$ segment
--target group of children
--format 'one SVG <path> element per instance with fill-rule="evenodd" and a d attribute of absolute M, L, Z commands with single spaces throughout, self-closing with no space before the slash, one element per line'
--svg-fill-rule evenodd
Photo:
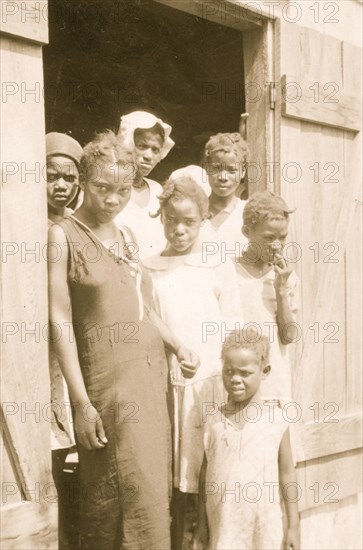
<path fill-rule="evenodd" d="M 133 239 L 132 256 L 137 249 L 140 261 L 150 274 L 153 282 L 153 305 L 161 319 L 186 347 L 198 355 L 200 363 L 196 370 L 192 356 L 184 362 L 172 351 L 167 352 L 169 372 L 168 404 L 172 427 L 173 459 L 172 539 L 176 550 L 182 550 L 187 494 L 198 495 L 198 520 L 193 543 L 194 549 L 227 550 L 299 549 L 299 521 L 297 504 L 288 499 L 283 487 L 296 481 L 288 428 L 282 414 L 282 406 L 291 399 L 291 379 L 286 345 L 294 340 L 293 327 L 297 310 L 297 278 L 284 258 L 283 249 L 288 233 L 290 210 L 282 198 L 268 191 L 255 193 L 246 201 L 241 200 L 249 153 L 245 140 L 237 133 L 223 133 L 211 137 L 205 147 L 202 167 L 186 167 L 173 172 L 163 186 L 148 177 L 153 168 L 166 156 L 175 143 L 170 139 L 171 127 L 152 114 L 139 111 L 122 117 L 117 139 L 130 163 L 130 180 L 132 184 L 129 200 L 112 221 L 122 232 L 127 225 Z M 69 214 L 68 205 L 74 200 L 78 184 L 78 170 L 83 151 L 75 140 L 62 134 L 47 134 L 48 215 L 50 224 L 56 223 Z M 61 401 L 67 392 L 53 363 L 53 394 L 54 401 Z M 57 419 L 56 425 L 69 436 L 65 448 L 74 442 L 70 428 Z M 262 411 L 259 418 L 248 416 L 252 405 Z M 271 494 L 268 489 L 280 483 L 280 489 Z M 254 496 L 249 496 L 246 487 L 254 489 Z"/>

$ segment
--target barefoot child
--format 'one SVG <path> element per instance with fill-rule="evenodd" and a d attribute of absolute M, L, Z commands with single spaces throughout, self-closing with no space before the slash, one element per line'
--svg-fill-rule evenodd
<path fill-rule="evenodd" d="M 224 401 L 219 352 L 224 325 L 229 320 L 242 322 L 238 302 L 238 288 L 234 266 L 228 262 L 221 263 L 219 255 L 203 258 L 200 243 L 198 239 L 201 227 L 208 214 L 208 201 L 203 189 L 188 177 L 182 177 L 167 182 L 160 198 L 160 213 L 167 243 L 163 252 L 146 260 L 145 265 L 151 273 L 154 283 L 156 303 L 163 321 L 191 348 L 199 355 L 201 364 L 193 380 L 185 380 L 181 377 L 179 368 L 172 356 L 169 361 L 173 391 L 174 423 L 174 487 L 179 490 L 178 497 L 179 520 L 177 520 L 177 548 L 181 548 L 183 527 L 183 509 L 186 493 L 198 493 L 198 478 L 203 456 L 202 411 L 203 403 Z"/>
<path fill-rule="evenodd" d="M 211 191 L 209 199 L 209 211 L 211 215 L 210 221 L 220 242 L 230 254 L 234 252 L 234 257 L 238 257 L 242 252 L 243 247 L 246 243 L 246 239 L 242 234 L 240 229 L 243 211 L 246 201 L 242 201 L 235 193 L 240 190 L 241 181 L 245 176 L 249 150 L 247 144 L 239 133 L 219 133 L 209 139 L 205 147 L 203 163 L 208 173 L 208 178 Z"/>
<path fill-rule="evenodd" d="M 165 245 L 165 240 L 160 220 L 151 217 L 149 213 L 153 213 L 159 208 L 158 196 L 162 191 L 161 185 L 155 181 L 147 177 L 159 162 L 165 158 L 174 145 L 174 141 L 169 137 L 172 127 L 150 113 L 142 111 L 136 111 L 121 117 L 118 138 L 123 149 L 132 155 L 136 166 L 136 177 L 133 177 L 133 184 L 130 201 L 122 213 L 122 217 L 117 216 L 115 220 L 117 225 L 124 224 L 130 227 L 136 238 L 139 249 L 139 255 L 141 259 L 161 251 Z"/>
<path fill-rule="evenodd" d="M 296 324 L 298 279 L 295 273 L 287 263 L 283 256 L 282 251 L 288 235 L 289 215 L 292 211 L 282 198 L 268 191 L 254 193 L 247 202 L 243 214 L 243 233 L 248 240 L 248 247 L 243 252 L 236 266 L 245 322 L 254 324 L 269 339 L 270 345 L 271 375 L 263 381 L 261 391 L 264 399 L 270 401 L 279 401 L 280 405 L 291 400 L 291 376 L 287 345 L 295 341 L 297 330 Z"/>
<path fill-rule="evenodd" d="M 280 408 L 270 409 L 263 404 L 260 393 L 260 383 L 269 375 L 268 341 L 266 337 L 260 337 L 257 331 L 242 330 L 231 334 L 224 343 L 222 350 L 223 372 L 223 382 L 228 395 L 228 403 L 221 407 L 216 418 L 206 424 L 204 444 L 205 454 L 200 476 L 199 518 L 194 543 L 194 550 L 204 549 L 217 550 L 299 550 L 299 519 L 297 503 L 288 498 L 287 488 L 297 483 L 291 453 L 288 425 L 284 419 Z M 278 485 L 282 495 L 287 517 L 287 529 L 284 536 Z"/>

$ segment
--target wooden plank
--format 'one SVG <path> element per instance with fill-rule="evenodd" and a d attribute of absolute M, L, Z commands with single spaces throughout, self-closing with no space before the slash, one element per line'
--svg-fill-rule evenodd
<path fill-rule="evenodd" d="M 22 496 L 20 491 L 16 489 L 19 485 L 19 480 L 14 468 L 14 464 L 12 464 L 11 457 L 6 442 L 3 437 L 3 430 L 0 431 L 0 450 L 1 456 L 0 460 L 1 468 L 0 502 L 2 503 L 6 502 L 10 504 L 20 502 Z"/>
<path fill-rule="evenodd" d="M 362 500 L 362 493 L 347 497 L 336 503 L 324 504 L 318 508 L 314 508 L 303 511 L 300 516 L 301 522 L 301 548 L 305 550 L 355 550 L 363 548 L 362 532 L 357 526 L 361 525 L 361 518 L 363 517 Z"/>
<path fill-rule="evenodd" d="M 299 508 L 299 512 L 312 508 L 317 508 L 325 504 L 333 504 L 341 501 L 345 498 L 356 494 L 362 489 L 356 481 L 362 479 L 362 449 L 333 455 L 329 457 L 317 459 L 298 465 L 297 469 L 298 483 L 300 491 Z"/>
<path fill-rule="evenodd" d="M 269 145 L 269 113 L 270 109 L 269 98 L 269 88 L 267 84 L 269 80 L 268 73 L 268 57 L 266 36 L 263 31 L 258 30 L 244 33 L 243 37 L 244 59 L 244 65 L 246 97 L 246 110 L 249 114 L 247 125 L 247 139 L 251 153 L 248 171 L 248 184 L 249 194 L 266 189 L 267 183 L 267 169 L 266 162 L 270 162 Z"/>
<path fill-rule="evenodd" d="M 155 2 L 174 8 L 218 24 L 239 30 L 249 30 L 252 28 L 261 27 L 263 23 L 260 12 L 253 9 L 253 4 L 249 6 L 242 6 L 241 3 L 234 0 L 226 0 L 205 2 L 205 0 L 155 0 Z"/>
<path fill-rule="evenodd" d="M 325 405 L 310 411 L 311 416 L 319 414 L 323 421 L 298 425 L 296 431 L 294 455 L 297 462 L 301 462 L 361 448 L 363 443 L 363 424 L 362 413 L 349 416 L 339 417 L 334 407 Z"/>
<path fill-rule="evenodd" d="M 352 93 L 355 92 L 357 95 L 361 95 L 362 91 L 362 48 L 351 44 L 343 40 L 342 45 L 342 55 L 343 77 L 343 81 L 344 89 Z"/>
<path fill-rule="evenodd" d="M 28 550 L 33 549 L 56 550 L 58 547 L 58 538 L 56 529 L 58 512 L 56 500 L 51 501 L 51 497 L 40 489 L 38 502 L 26 502 L 15 505 L 4 506 L 1 510 L 1 548 L 4 550 Z M 45 507 L 44 502 L 44 497 L 50 500 Z"/>
<path fill-rule="evenodd" d="M 319 334 L 323 342 L 324 395 L 322 404 L 330 403 L 337 409 L 340 416 L 346 412 L 346 396 L 345 392 L 346 378 L 345 366 L 346 362 L 346 337 L 345 314 L 346 305 L 345 286 L 344 251 L 344 230 L 340 235 L 335 234 L 335 228 L 338 221 L 341 206 L 350 184 L 346 179 L 344 168 L 344 133 L 337 129 L 322 127 L 320 137 L 322 142 L 321 153 L 311 164 L 317 169 L 313 176 L 319 175 L 317 184 L 321 189 L 322 200 L 320 212 L 321 220 L 321 240 L 318 244 L 318 261 L 319 269 L 326 273 L 325 267 L 335 273 L 336 291 L 334 298 L 334 308 L 329 312 L 325 313 L 323 308 L 317 320 L 319 324 Z M 331 237 L 335 236 L 336 240 Z"/>
<path fill-rule="evenodd" d="M 362 355 L 362 347 L 360 344 L 363 331 L 362 312 L 362 301 L 361 296 L 363 283 L 362 268 L 363 263 L 362 244 L 362 202 L 361 187 L 354 199 L 353 207 L 351 212 L 352 224 L 346 248 L 346 260 L 345 264 L 346 280 L 345 288 L 347 305 L 346 306 L 347 355 L 346 366 L 346 392 L 347 412 L 354 412 L 362 410 L 362 391 L 363 381 L 362 364 L 363 360 Z M 356 148 L 350 150 L 346 157 L 346 162 L 349 162 L 353 171 L 357 172 L 351 177 L 360 178 L 359 159 L 361 148 L 361 140 L 360 138 Z M 358 164 L 354 159 L 357 159 Z"/>
<path fill-rule="evenodd" d="M 1 102 L 1 121 L 4 129 L 0 145 L 3 165 L 1 192 L 1 230 L 3 244 L 0 281 L 2 333 L 1 344 L 2 367 L 1 399 L 6 443 L 15 479 L 11 476 L 3 481 L 11 485 L 3 486 L 1 518 L 1 548 L 39 548 L 56 547 L 56 543 L 48 543 L 48 539 L 55 541 L 57 525 L 57 509 L 51 472 L 50 431 L 50 391 L 48 357 L 48 330 L 47 269 L 46 260 L 47 224 L 46 183 L 44 179 L 45 152 L 44 102 L 41 92 L 43 86 L 42 47 L 23 40 L 0 36 L 2 62 L 7 66 L 7 80 L 18 87 Z M 16 499 L 20 495 L 28 501 L 10 505 L 11 492 Z M 25 84 L 33 93 L 25 96 L 21 87 Z M 39 93 L 34 91 L 34 83 L 39 84 Z M 51 489 L 51 502 L 46 488 Z"/>
<path fill-rule="evenodd" d="M 301 394 L 304 398 L 305 402 L 312 404 L 316 399 L 315 373 L 322 361 L 322 346 L 314 343 L 314 335 L 312 330 L 306 336 L 299 369 L 299 375 L 296 383 L 301 390 Z M 310 313 L 311 317 L 309 322 L 309 326 L 320 320 L 323 313 L 323 318 L 331 318 L 334 307 L 334 302 L 331 297 L 335 295 L 340 281 L 336 276 L 334 264 L 327 264 L 324 272 L 324 276 L 320 278 L 319 284 L 314 286 L 316 290 L 314 294 L 317 298 L 316 303 L 313 309 Z M 360 184 L 355 182 L 351 187 L 341 206 L 340 216 L 333 235 L 333 243 L 341 240 L 343 248 L 345 248 L 351 222 L 352 222 L 351 213 L 352 204 L 357 190 L 356 186 Z"/>
<path fill-rule="evenodd" d="M 347 93 L 339 89 L 338 85 L 334 82 L 308 81 L 301 82 L 291 75 L 283 75 L 281 79 L 282 107 L 282 114 L 283 116 L 333 127 L 356 132 L 361 131 L 361 101 L 359 95 Z"/>
<path fill-rule="evenodd" d="M 26 39 L 38 44 L 48 44 L 48 0 L 13 0 L 9 1 L 0 2 L 0 8 L 1 12 L 0 21 L 0 33 L 13 36 L 19 39 Z"/>
<path fill-rule="evenodd" d="M 324 376 L 323 363 L 311 362 L 303 368 L 310 370 L 310 383 L 314 390 L 313 395 L 308 393 L 300 384 L 301 370 L 301 356 L 309 333 L 313 335 L 314 324 L 317 320 L 312 321 L 311 315 L 316 299 L 316 294 L 313 290 L 319 282 L 324 273 L 323 264 L 315 261 L 311 248 L 315 243 L 323 241 L 321 218 L 322 196 L 322 187 L 315 184 L 313 171 L 309 169 L 317 155 L 321 156 L 321 139 L 317 128 L 313 125 L 302 124 L 298 121 L 286 120 L 281 130 L 281 134 L 283 142 L 282 161 L 281 193 L 290 207 L 298 209 L 290 217 L 289 240 L 295 244 L 297 252 L 301 255 L 299 260 L 291 265 L 297 272 L 300 282 L 300 309 L 298 320 L 301 327 L 303 339 L 299 341 L 295 351 L 295 360 L 292 366 L 293 372 L 293 398 L 300 404 L 304 415 L 311 419 L 309 408 L 315 401 L 324 402 Z M 293 183 L 289 182 L 287 167 L 295 165 L 301 170 L 300 180 Z M 314 341 L 315 351 L 322 347 L 321 339 Z"/>
<path fill-rule="evenodd" d="M 362 267 L 363 263 L 362 252 L 362 239 L 358 236 L 362 236 L 362 186 L 357 184 L 357 192 L 353 199 L 351 214 L 352 222 L 346 245 L 345 263 L 346 281 L 345 287 L 346 297 L 346 343 L 347 347 L 346 374 L 346 400 L 348 413 L 362 410 L 362 348 L 359 344 L 363 330 L 362 315 L 362 302 L 357 297 L 361 296 L 362 286 Z M 343 81 L 345 89 L 361 95 L 362 91 L 362 61 L 361 48 L 343 41 L 342 46 Z M 349 185 L 354 181 L 361 179 L 362 167 L 362 133 L 355 137 L 347 132 L 344 136 L 344 157 L 343 161 L 345 173 L 345 184 Z"/>

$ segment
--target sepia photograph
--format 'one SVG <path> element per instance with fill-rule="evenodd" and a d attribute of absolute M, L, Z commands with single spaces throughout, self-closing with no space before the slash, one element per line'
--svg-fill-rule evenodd
<path fill-rule="evenodd" d="M 362 56 L 363 0 L 0 0 L 1 100 L 0 104 L 1 222 L 0 298 L 1 302 L 1 419 L 0 550 L 359 550 L 363 549 L 362 178 Z"/>

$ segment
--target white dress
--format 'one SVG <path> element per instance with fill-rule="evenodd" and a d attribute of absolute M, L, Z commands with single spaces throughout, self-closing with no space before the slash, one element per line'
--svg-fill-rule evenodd
<path fill-rule="evenodd" d="M 144 264 L 149 270 L 154 283 L 156 307 L 161 317 L 183 344 L 198 354 L 202 363 L 193 379 L 184 379 L 175 356 L 171 354 L 169 361 L 174 400 L 174 486 L 184 492 L 197 493 L 200 468 L 203 460 L 203 425 L 206 411 L 225 401 L 225 393 L 221 378 L 221 347 L 227 330 L 243 327 L 238 297 L 237 279 L 234 266 L 228 262 L 222 263 L 217 257 L 211 256 L 204 262 L 201 253 L 193 253 L 188 255 L 165 257 L 158 255 L 146 260 Z"/>
<path fill-rule="evenodd" d="M 261 384 L 261 395 L 264 400 L 279 400 L 283 402 L 291 401 L 291 370 L 288 350 L 288 346 L 281 344 L 278 334 L 277 319 L 277 309 L 276 292 L 274 287 L 275 273 L 273 269 L 259 278 L 251 275 L 241 263 L 237 263 L 236 267 L 245 323 L 252 323 L 260 333 L 268 337 L 270 345 L 270 357 L 271 371 L 268 376 Z M 294 271 L 290 274 L 287 285 L 288 298 L 291 310 L 294 316 L 298 313 L 298 278 Z"/>
<path fill-rule="evenodd" d="M 248 244 L 248 239 L 242 234 L 241 229 L 243 225 L 243 212 L 246 202 L 235 197 L 228 206 L 209 220 L 219 242 L 221 254 L 233 260 L 234 260 L 240 257 L 244 248 Z"/>
<path fill-rule="evenodd" d="M 125 226 L 130 228 L 135 236 L 137 249 L 135 249 L 141 260 L 162 251 L 165 247 L 166 241 L 160 217 L 152 218 L 149 214 L 156 214 L 160 206 L 158 198 L 163 189 L 161 185 L 155 181 L 147 178 L 143 178 L 148 187 L 141 191 L 141 195 L 149 196 L 148 203 L 144 206 L 139 205 L 136 199 L 142 199 L 139 192 L 132 189 L 131 197 L 129 202 L 126 206 L 116 217 L 114 221 L 117 226 L 121 228 Z"/>
<path fill-rule="evenodd" d="M 209 550 L 280 550 L 283 539 L 282 511 L 280 506 L 279 489 L 278 454 L 282 437 L 287 428 L 287 424 L 282 415 L 281 409 L 275 407 L 273 417 L 268 412 L 261 415 L 258 421 L 246 421 L 240 430 L 220 412 L 220 420 L 212 422 L 206 429 L 204 443 L 207 464 L 205 484 L 206 505 L 209 533 Z M 247 414 L 251 418 L 255 418 L 256 412 Z"/>

